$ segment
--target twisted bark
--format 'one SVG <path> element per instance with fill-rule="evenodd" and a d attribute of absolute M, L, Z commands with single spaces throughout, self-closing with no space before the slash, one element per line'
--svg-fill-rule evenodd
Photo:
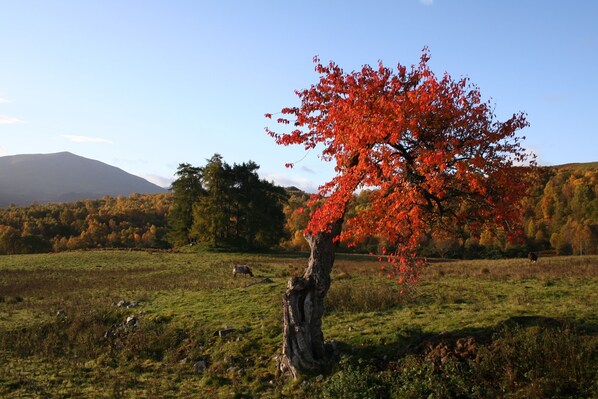
<path fill-rule="evenodd" d="M 299 374 L 318 373 L 329 367 L 331 363 L 333 351 L 331 347 L 325 343 L 321 328 L 322 318 L 324 311 L 324 300 L 331 283 L 331 271 L 333 266 L 337 244 L 335 238 L 341 233 L 342 219 L 332 224 L 329 231 L 306 236 L 311 249 L 311 253 L 307 267 L 302 277 L 294 277 L 289 280 L 283 301 L 284 320 L 283 331 L 283 346 L 280 367 L 283 372 L 289 373 L 296 378 Z"/>

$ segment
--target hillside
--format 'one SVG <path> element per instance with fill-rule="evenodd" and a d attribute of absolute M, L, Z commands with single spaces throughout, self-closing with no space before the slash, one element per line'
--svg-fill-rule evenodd
<path fill-rule="evenodd" d="M 133 193 L 149 194 L 165 192 L 166 190 L 139 177 L 128 173 L 120 169 L 98 161 L 78 156 L 68 152 L 61 153 L 20 155 L 0 157 L 0 206 L 4 207 L 12 203 L 18 205 L 27 205 L 35 201 L 42 203 L 55 202 L 66 202 L 84 199 L 94 199 L 106 196 L 129 195 Z"/>
<path fill-rule="evenodd" d="M 586 163 L 571 163 L 552 166 L 552 168 L 557 169 L 562 169 L 583 170 L 588 170 L 597 169 L 598 167 L 598 162 L 588 162 Z"/>

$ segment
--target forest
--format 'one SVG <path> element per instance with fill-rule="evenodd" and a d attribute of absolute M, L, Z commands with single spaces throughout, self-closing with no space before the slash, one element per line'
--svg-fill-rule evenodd
<path fill-rule="evenodd" d="M 190 245 L 247 250 L 278 249 L 303 252 L 309 248 L 302 234 L 309 220 L 309 211 L 303 211 L 310 195 L 295 188 L 281 188 L 258 177 L 259 166 L 253 162 L 229 165 L 216 153 L 202 168 L 181 163 L 171 188 L 171 193 L 112 197 L 68 203 L 34 204 L 24 207 L 9 206 L 0 210 L 0 254 L 39 253 L 101 248 L 170 249 Z M 562 255 L 598 254 L 598 162 L 541 168 L 538 180 L 520 205 L 523 209 L 523 240 L 515 244 L 509 243 L 503 234 L 482 229 L 479 235 L 465 230 L 453 236 L 429 237 L 421 243 L 420 254 L 429 257 L 456 258 L 496 258 L 524 256 L 531 251 Z M 376 253 L 386 243 L 375 237 L 370 237 L 360 244 L 351 248 L 341 242 L 341 252 Z M 365 190 L 355 195 L 348 212 L 367 205 L 370 192 Z"/>

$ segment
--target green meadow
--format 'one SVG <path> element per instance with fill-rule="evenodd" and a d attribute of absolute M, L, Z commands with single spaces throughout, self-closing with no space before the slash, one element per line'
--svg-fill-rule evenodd
<path fill-rule="evenodd" d="M 282 298 L 289 276 L 300 274 L 307 261 L 307 255 L 192 252 L 186 253 L 118 251 L 90 251 L 0 257 L 0 397 L 17 398 L 204 398 L 270 398 L 297 397 L 348 398 L 598 398 L 598 256 L 540 258 L 535 265 L 524 259 L 460 261 L 432 261 L 423 273 L 418 285 L 401 294 L 397 284 L 378 275 L 380 264 L 374 256 L 338 255 L 322 327 L 326 338 L 335 342 L 339 361 L 329 373 L 291 380 L 276 371 L 281 341 Z M 255 277 L 231 276 L 234 264 L 249 264 Z"/>

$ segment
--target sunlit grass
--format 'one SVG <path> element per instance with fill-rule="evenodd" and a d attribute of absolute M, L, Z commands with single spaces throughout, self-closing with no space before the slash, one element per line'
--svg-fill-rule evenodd
<path fill-rule="evenodd" d="M 300 274 L 307 256 L 211 253 L 164 253 L 92 251 L 41 255 L 4 256 L 0 258 L 0 368 L 0 396 L 101 397 L 181 397 L 215 395 L 230 397 L 279 397 L 284 393 L 291 396 L 319 392 L 319 383 L 310 379 L 306 385 L 298 385 L 278 377 L 275 358 L 281 343 L 281 300 L 288 276 Z M 422 356 L 425 345 L 441 338 L 474 336 L 488 340 L 506 320 L 521 317 L 540 317 L 577 327 L 584 335 L 572 337 L 570 343 L 578 339 L 589 348 L 598 328 L 598 257 L 543 258 L 531 266 L 526 259 L 432 262 L 424 272 L 418 285 L 402 296 L 394 283 L 377 275 L 379 265 L 375 257 L 339 255 L 333 273 L 323 324 L 324 336 L 337 342 L 341 357 L 383 367 L 409 356 Z M 256 277 L 231 276 L 233 264 L 249 264 Z M 129 315 L 138 317 L 139 325 L 130 331 L 121 327 Z M 205 371 L 194 372 L 194 364 L 202 359 L 208 365 Z M 121 299 L 138 303 L 131 308 L 115 306 Z M 231 331 L 221 338 L 218 331 L 227 329 Z M 106 339 L 106 331 L 118 333 Z"/>

